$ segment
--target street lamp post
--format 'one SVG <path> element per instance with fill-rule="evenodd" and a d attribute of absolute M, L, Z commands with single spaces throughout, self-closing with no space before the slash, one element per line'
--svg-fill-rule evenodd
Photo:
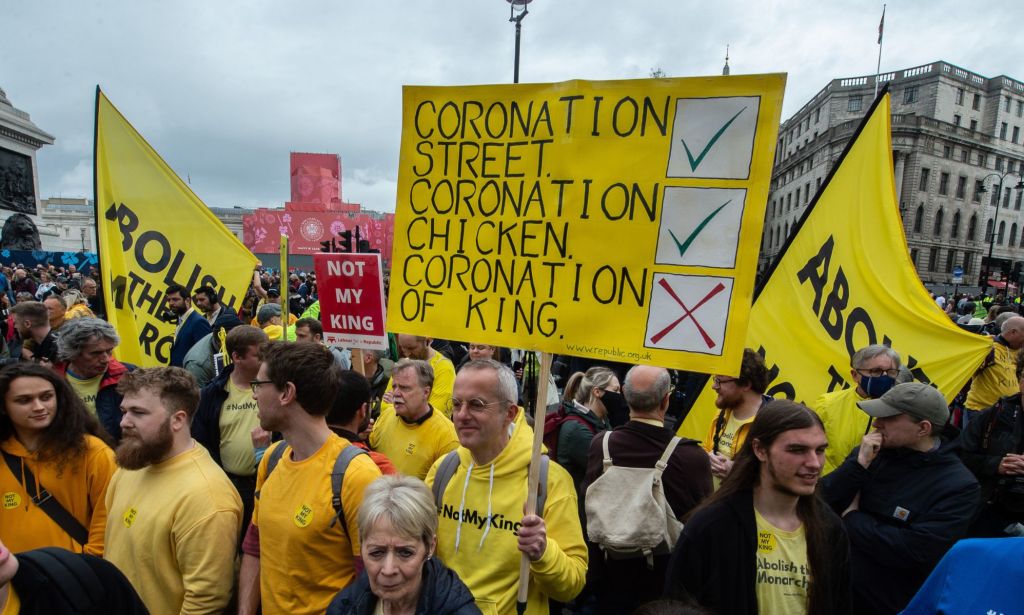
<path fill-rule="evenodd" d="M 1015 188 L 1018 190 L 1024 190 L 1024 178 L 1019 174 L 1008 171 L 1000 174 L 996 172 L 991 173 L 983 178 L 978 192 L 983 195 L 989 191 L 985 188 L 985 184 L 990 178 L 999 177 L 995 201 L 995 215 L 993 219 L 992 230 L 989 239 L 989 243 L 988 256 L 985 264 L 983 282 L 984 287 L 983 291 L 987 294 L 989 280 L 990 280 L 995 239 L 998 231 L 998 222 L 1000 203 L 1003 197 L 1003 187 L 1005 178 L 1012 175 L 1018 178 L 1018 182 Z"/>
<path fill-rule="evenodd" d="M 515 24 L 515 40 L 514 63 L 514 78 L 513 83 L 519 83 L 519 68 L 520 52 L 521 30 L 521 22 L 528 13 L 527 6 L 532 0 L 507 0 L 510 5 L 510 22 Z"/>

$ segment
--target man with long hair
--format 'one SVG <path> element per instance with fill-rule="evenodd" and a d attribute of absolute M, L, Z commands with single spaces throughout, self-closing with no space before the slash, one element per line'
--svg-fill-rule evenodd
<path fill-rule="evenodd" d="M 191 439 L 190 424 L 198 403 L 199 393 L 194 377 L 179 367 L 138 369 L 122 378 L 117 388 L 122 395 L 122 439 L 116 451 L 119 468 L 109 484 L 106 501 L 108 511 L 105 558 L 115 564 L 129 579 L 152 614 L 221 613 L 232 593 L 235 554 L 242 514 L 242 503 L 233 486 L 206 449 Z"/>
<path fill-rule="evenodd" d="M 771 397 L 765 395 L 769 381 L 769 374 L 763 358 L 760 354 L 748 348 L 744 350 L 739 377 L 734 377 L 717 375 L 712 378 L 712 388 L 716 393 L 715 404 L 720 412 L 710 426 L 709 432 L 702 444 L 709 455 L 714 484 L 718 486 L 731 469 L 735 455 L 741 448 L 752 421 L 760 408 L 771 401 Z"/>
<path fill-rule="evenodd" d="M 839 518 L 814 495 L 821 474 L 827 442 L 821 419 L 804 405 L 777 399 L 759 410 L 722 486 L 691 515 L 677 544 L 669 568 L 666 591 L 670 596 L 690 600 L 719 613 L 734 615 L 762 613 L 850 614 L 849 545 Z"/>
<path fill-rule="evenodd" d="M 113 453 L 105 440 L 107 435 L 67 383 L 51 369 L 30 363 L 19 363 L 0 370 L 0 399 L 4 400 L 0 414 L 0 448 L 4 463 L 0 465 L 0 491 L 3 507 L 0 517 L 0 533 L 13 551 L 18 552 L 45 547 L 58 547 L 80 553 L 102 555 L 106 512 L 105 497 L 108 484 L 116 468 Z"/>

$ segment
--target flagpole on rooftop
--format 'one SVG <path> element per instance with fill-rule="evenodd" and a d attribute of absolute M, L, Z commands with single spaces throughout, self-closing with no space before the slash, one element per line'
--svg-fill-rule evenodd
<path fill-rule="evenodd" d="M 875 97 L 877 98 L 879 86 L 880 65 L 882 54 L 882 48 L 884 25 L 884 21 L 886 5 L 883 3 L 883 13 L 878 28 L 878 38 L 877 43 L 879 47 L 878 54 L 878 59 L 876 67 L 875 82 Z"/>

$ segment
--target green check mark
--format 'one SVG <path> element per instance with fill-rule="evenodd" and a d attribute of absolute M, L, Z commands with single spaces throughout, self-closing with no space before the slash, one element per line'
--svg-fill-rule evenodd
<path fill-rule="evenodd" d="M 747 107 L 743 107 L 718 130 L 711 138 L 705 147 L 695 159 L 691 152 L 684 139 L 680 139 L 683 145 L 692 171 L 696 170 L 710 150 L 726 130 L 733 122 Z"/>
<path fill-rule="evenodd" d="M 680 252 L 680 257 L 682 257 L 697 236 L 723 208 L 731 203 L 731 199 L 717 208 L 704 218 L 690 234 L 684 242 L 680 242 L 670 228 L 669 233 L 675 242 Z"/>

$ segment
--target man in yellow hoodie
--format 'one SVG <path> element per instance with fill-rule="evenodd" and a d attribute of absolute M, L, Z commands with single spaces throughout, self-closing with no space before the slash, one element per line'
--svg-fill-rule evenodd
<path fill-rule="evenodd" d="M 461 446 L 454 452 L 459 462 L 446 484 L 437 486 L 440 497 L 437 553 L 445 564 L 456 571 L 472 592 L 483 613 L 514 614 L 521 556 L 524 552 L 531 559 L 527 613 L 541 615 L 548 613 L 548 600 L 569 601 L 584 588 L 588 557 L 579 519 L 576 493 L 570 475 L 556 463 L 549 464 L 545 491 L 545 503 L 540 515 L 523 515 L 532 445 L 532 430 L 513 424 L 517 413 L 517 384 L 512 370 L 494 360 L 475 360 L 464 365 L 455 380 L 451 411 Z M 425 480 L 432 487 L 447 456 L 437 460 Z"/>

